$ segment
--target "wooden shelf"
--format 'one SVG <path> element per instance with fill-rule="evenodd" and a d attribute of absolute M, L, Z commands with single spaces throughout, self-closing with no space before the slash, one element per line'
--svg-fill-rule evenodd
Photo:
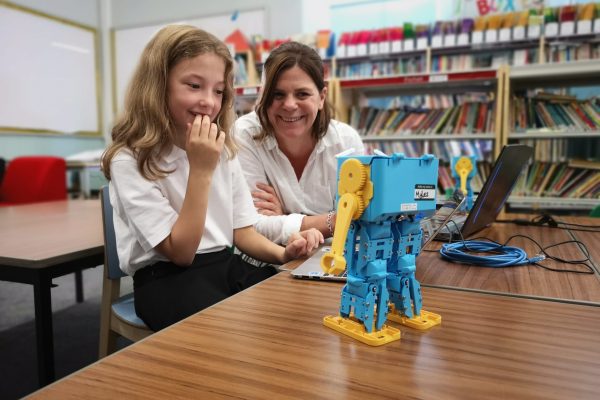
<path fill-rule="evenodd" d="M 513 132 L 508 135 L 508 139 L 518 139 L 522 140 L 533 139 L 560 139 L 583 138 L 600 138 L 600 131 L 547 131 L 531 131 L 522 133 Z"/>
<path fill-rule="evenodd" d="M 261 87 L 257 85 L 251 85 L 247 86 L 243 86 L 235 87 L 235 92 L 236 96 L 238 96 L 257 97 L 260 89 Z"/>
<path fill-rule="evenodd" d="M 418 134 L 387 135 L 377 136 L 372 135 L 368 136 L 361 136 L 361 139 L 365 142 L 399 141 L 424 141 L 429 140 L 433 141 L 436 140 L 440 141 L 447 140 L 494 140 L 495 138 L 494 133 L 483 133 L 481 134 L 428 134 L 424 135 Z"/>
<path fill-rule="evenodd" d="M 507 201 L 511 207 L 517 208 L 538 209 L 566 209 L 591 210 L 595 207 L 600 204 L 600 200 L 596 199 L 563 198 L 561 197 L 542 197 L 520 196 L 510 196 Z"/>
<path fill-rule="evenodd" d="M 600 59 L 593 60 L 575 61 L 563 63 L 532 64 L 525 66 L 511 67 L 509 73 L 509 80 L 513 83 L 518 83 L 518 84 L 544 81 L 562 84 L 562 81 L 571 81 L 576 79 L 585 80 L 593 77 L 597 82 L 600 75 Z"/>
<path fill-rule="evenodd" d="M 487 69 L 483 70 L 476 70 L 461 72 L 454 72 L 427 74 L 411 74 L 385 77 L 340 79 L 341 89 L 360 88 L 374 88 L 378 87 L 386 89 L 393 87 L 407 87 L 414 86 L 423 87 L 429 85 L 435 85 L 444 86 L 451 82 L 455 84 L 470 84 L 474 81 L 481 83 L 487 81 L 491 82 L 496 80 L 497 76 L 497 69 Z"/>

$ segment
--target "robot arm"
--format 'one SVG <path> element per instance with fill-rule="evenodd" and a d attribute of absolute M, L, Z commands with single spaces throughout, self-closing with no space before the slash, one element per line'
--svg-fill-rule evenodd
<path fill-rule="evenodd" d="M 360 218 L 373 195 L 373 185 L 369 178 L 369 167 L 361 163 L 356 159 L 348 159 L 341 165 L 340 172 L 338 190 L 340 197 L 337 210 L 336 223 L 331 251 L 325 254 L 321 260 L 321 266 L 324 272 L 331 274 L 338 274 L 344 271 L 346 267 L 346 261 L 344 257 L 344 247 L 351 221 Z"/>

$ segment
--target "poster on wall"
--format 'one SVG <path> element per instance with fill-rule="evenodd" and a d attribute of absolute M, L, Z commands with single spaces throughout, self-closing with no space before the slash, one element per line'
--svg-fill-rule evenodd
<path fill-rule="evenodd" d="M 512 12 L 530 9 L 540 9 L 544 7 L 545 0 L 464 0 L 456 2 L 455 17 L 474 17 L 491 14 Z"/>

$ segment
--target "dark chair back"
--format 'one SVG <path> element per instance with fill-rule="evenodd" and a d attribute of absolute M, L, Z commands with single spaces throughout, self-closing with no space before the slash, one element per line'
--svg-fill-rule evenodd
<path fill-rule="evenodd" d="M 113 209 L 110 202 L 109 186 L 103 186 L 100 191 L 104 236 L 105 255 L 101 309 L 99 352 L 99 357 L 102 358 L 116 350 L 118 336 L 122 336 L 132 341 L 136 341 L 146 337 L 153 333 L 136 314 L 133 293 L 121 296 L 120 291 L 121 278 L 127 275 L 120 270 L 115 236 L 113 218 Z"/>
<path fill-rule="evenodd" d="M 119 264 L 113 218 L 113 209 L 110 200 L 109 186 L 105 186 L 101 188 L 101 202 L 103 217 L 105 252 L 106 263 L 108 264 L 108 278 L 112 280 L 123 278 L 126 274 L 120 269 Z"/>

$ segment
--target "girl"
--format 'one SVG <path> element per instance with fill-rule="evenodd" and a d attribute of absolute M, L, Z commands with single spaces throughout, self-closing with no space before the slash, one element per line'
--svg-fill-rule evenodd
<path fill-rule="evenodd" d="M 233 119 L 233 61 L 226 46 L 211 34 L 191 26 L 173 25 L 161 29 L 145 48 L 129 87 L 124 112 L 112 131 L 113 142 L 106 151 L 102 161 L 103 170 L 109 181 L 111 203 L 114 209 L 114 223 L 121 269 L 133 276 L 135 305 L 138 316 L 153 330 L 159 330 L 275 274 L 274 267 L 257 268 L 242 261 L 230 248 L 234 245 L 246 254 L 269 263 L 281 264 L 308 253 L 324 240 L 317 230 L 304 231 L 292 237 L 285 248 L 278 246 L 256 232 L 252 226 L 258 218 L 236 156 L 237 147 L 229 134 Z"/>

